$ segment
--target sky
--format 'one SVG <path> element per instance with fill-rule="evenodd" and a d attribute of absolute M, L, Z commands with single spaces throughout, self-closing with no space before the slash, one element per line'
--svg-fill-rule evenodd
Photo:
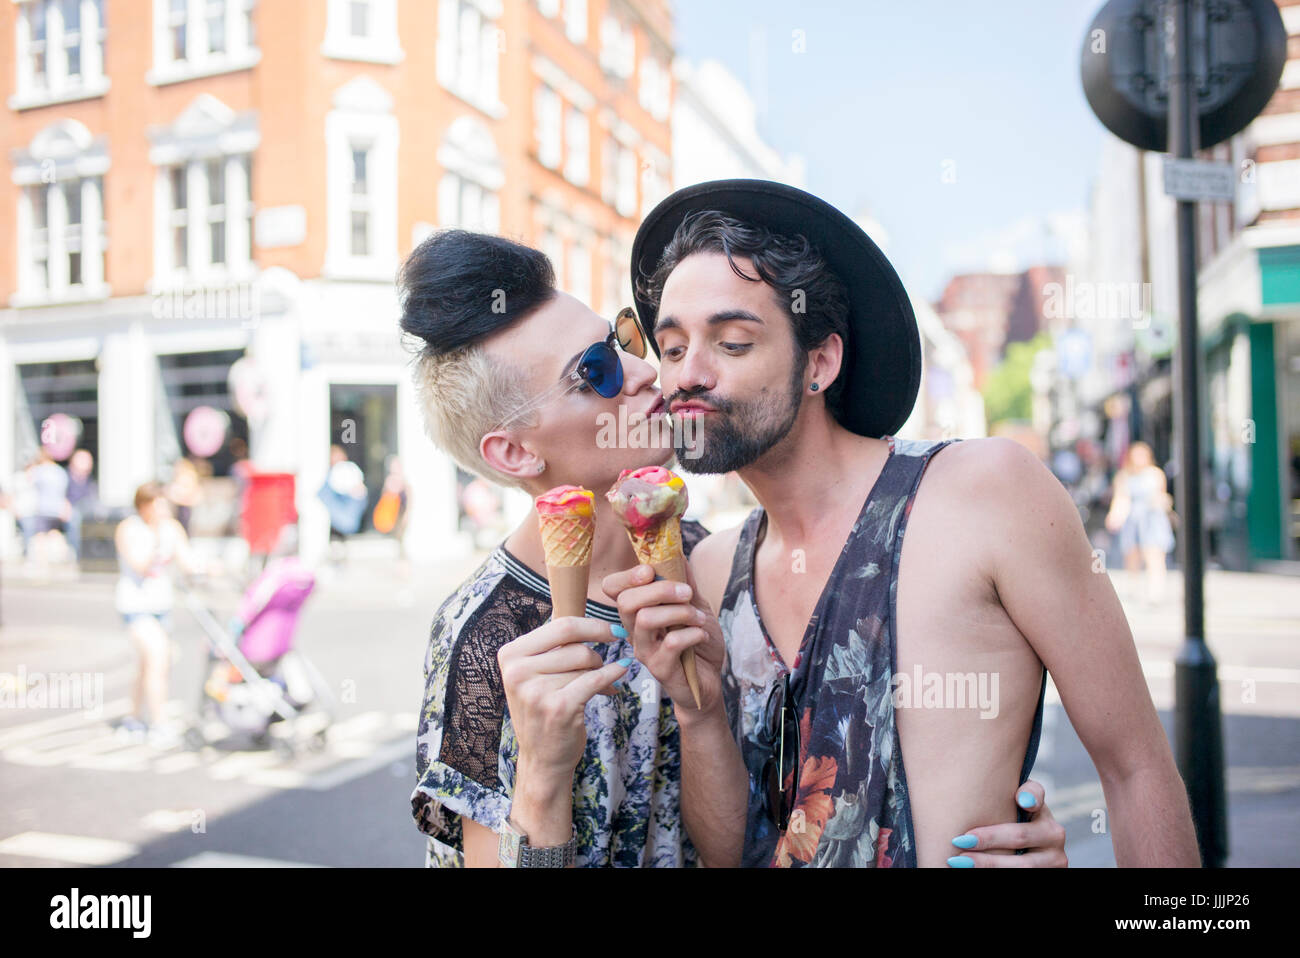
<path fill-rule="evenodd" d="M 804 156 L 808 189 L 851 215 L 867 214 L 883 226 L 885 251 L 913 293 L 934 301 L 953 273 L 985 270 L 1016 271 L 1038 261 L 1061 262 L 1082 239 L 1089 188 L 1099 160 L 1104 131 L 1085 102 L 1078 71 L 1085 33 L 1103 0 L 799 0 L 676 0 L 677 53 L 691 60 L 718 59 L 746 84 L 759 107 L 759 132 L 777 151 Z"/>

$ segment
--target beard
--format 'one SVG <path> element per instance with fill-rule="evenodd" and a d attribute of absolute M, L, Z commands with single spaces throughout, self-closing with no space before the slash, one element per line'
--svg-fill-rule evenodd
<path fill-rule="evenodd" d="M 794 425 L 801 407 L 806 357 L 796 356 L 785 394 L 768 399 L 730 400 L 703 392 L 678 391 L 670 401 L 698 399 L 717 410 L 704 416 L 707 426 L 697 417 L 688 443 L 686 426 L 673 432 L 674 449 L 679 467 L 685 472 L 697 474 L 721 474 L 742 469 L 754 463 L 787 436 Z"/>

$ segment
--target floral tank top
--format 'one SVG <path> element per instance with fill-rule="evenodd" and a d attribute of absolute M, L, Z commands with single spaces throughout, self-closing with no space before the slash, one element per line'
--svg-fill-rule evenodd
<path fill-rule="evenodd" d="M 762 507 L 752 512 L 742 527 L 719 617 L 727 644 L 729 666 L 723 677 L 728 713 L 749 772 L 750 788 L 742 865 L 749 867 L 915 867 L 917 862 L 907 783 L 894 710 L 892 678 L 897 671 L 896 622 L 897 570 L 906 523 L 925 468 L 932 457 L 953 440 L 923 441 L 885 437 L 891 443 L 888 457 L 858 516 L 809 622 L 790 674 L 790 689 L 799 723 L 798 778 L 790 824 L 782 834 L 765 811 L 763 770 L 775 747 L 763 720 L 774 686 L 783 682 L 787 671 L 761 620 L 753 590 L 754 553 L 766 522 Z M 1045 672 L 1020 781 L 1027 779 L 1038 749 L 1046 679 Z M 792 786 L 793 766 L 784 784 Z"/>

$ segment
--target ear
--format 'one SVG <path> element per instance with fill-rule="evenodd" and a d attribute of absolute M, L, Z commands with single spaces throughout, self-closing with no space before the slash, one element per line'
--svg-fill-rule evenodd
<path fill-rule="evenodd" d="M 844 347 L 842 338 L 836 333 L 831 333 L 822 344 L 809 351 L 808 358 L 808 383 L 817 382 L 820 394 L 824 394 L 839 375 L 843 359 Z"/>
<path fill-rule="evenodd" d="M 498 430 L 484 435 L 480 441 L 479 451 L 483 459 L 491 468 L 505 476 L 518 479 L 533 478 L 537 473 L 537 465 L 543 461 L 524 444 L 519 442 L 510 431 Z"/>

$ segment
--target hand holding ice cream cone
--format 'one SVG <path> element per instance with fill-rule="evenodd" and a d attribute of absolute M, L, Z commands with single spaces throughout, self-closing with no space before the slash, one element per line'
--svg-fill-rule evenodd
<path fill-rule="evenodd" d="M 625 526 L 639 562 L 651 565 L 659 577 L 676 582 L 688 582 L 687 567 L 681 539 L 680 520 L 689 502 L 684 481 L 669 469 L 653 466 L 631 471 L 624 470 L 606 496 L 613 510 Z M 702 707 L 694 651 L 688 648 L 682 655 L 682 665 L 697 708 Z"/>

